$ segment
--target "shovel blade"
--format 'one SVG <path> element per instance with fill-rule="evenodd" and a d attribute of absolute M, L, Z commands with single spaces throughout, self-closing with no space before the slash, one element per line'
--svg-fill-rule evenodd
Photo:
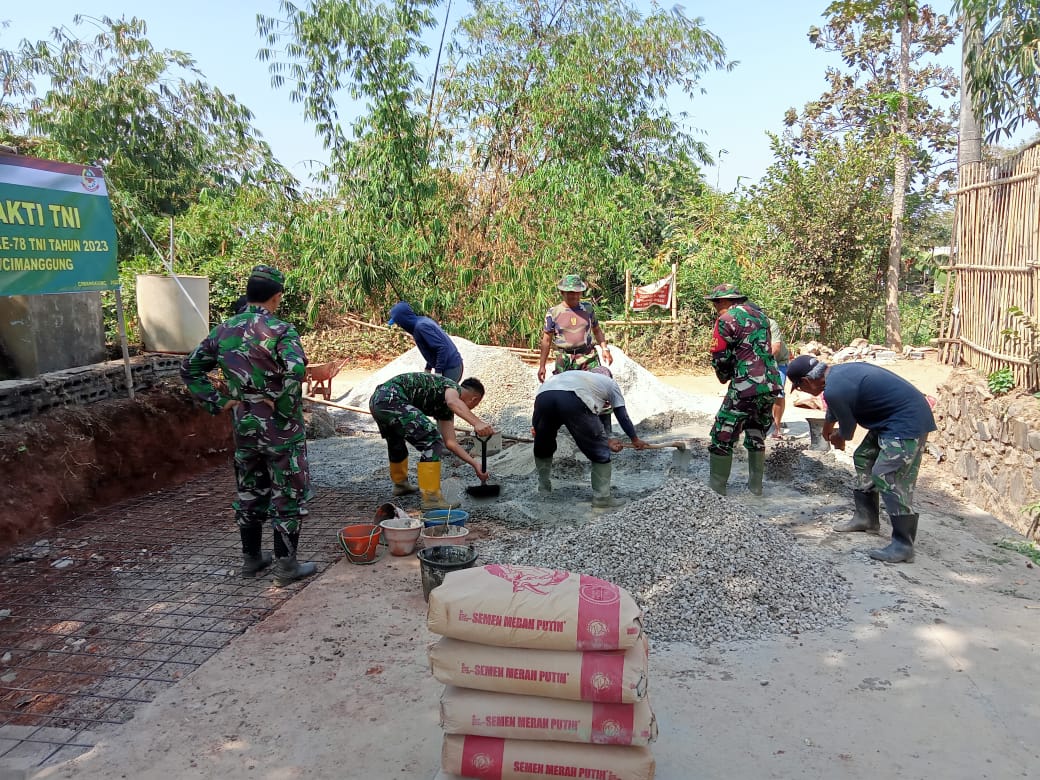
<path fill-rule="evenodd" d="M 671 468 L 674 473 L 681 474 L 688 472 L 693 458 L 693 452 L 685 447 L 675 449 L 672 454 L 672 461 Z"/>
<path fill-rule="evenodd" d="M 494 484 L 480 484 L 466 487 L 466 493 L 475 498 L 491 498 L 499 496 L 501 488 L 500 485 Z"/>

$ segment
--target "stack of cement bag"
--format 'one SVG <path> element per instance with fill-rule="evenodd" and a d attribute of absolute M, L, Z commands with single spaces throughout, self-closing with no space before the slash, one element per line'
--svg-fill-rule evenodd
<path fill-rule="evenodd" d="M 640 609 L 628 593 L 610 582 L 560 570 L 496 564 L 452 572 L 430 593 L 428 628 L 442 637 L 428 650 L 432 672 L 446 686 L 441 701 L 441 726 L 445 732 L 439 780 L 458 778 L 528 779 L 543 776 L 652 780 L 656 766 L 647 745 L 656 738 L 656 724 L 646 693 L 648 678 L 648 644 L 642 633 Z"/>

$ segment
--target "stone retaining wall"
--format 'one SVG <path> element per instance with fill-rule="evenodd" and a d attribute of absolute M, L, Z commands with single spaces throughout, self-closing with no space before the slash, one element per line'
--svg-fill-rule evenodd
<path fill-rule="evenodd" d="M 128 397 L 123 360 L 101 363 L 42 374 L 35 378 L 0 381 L 0 423 L 25 420 L 55 408 L 84 405 L 107 399 Z M 177 377 L 183 356 L 158 353 L 131 357 L 131 374 L 136 392 L 156 386 L 161 379 Z"/>
<path fill-rule="evenodd" d="M 960 479 L 955 480 L 965 498 L 988 511 L 1024 535 L 1033 519 L 1022 508 L 1040 499 L 1040 400 L 1024 393 L 995 397 L 990 393 L 986 381 L 971 370 L 962 369 L 954 372 L 939 389 L 939 400 L 934 410 L 938 430 L 933 436 L 944 455 L 948 471 Z"/>

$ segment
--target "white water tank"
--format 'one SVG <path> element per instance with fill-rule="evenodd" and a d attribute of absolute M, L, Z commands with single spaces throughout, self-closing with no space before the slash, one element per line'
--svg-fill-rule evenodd
<path fill-rule="evenodd" d="M 209 278 L 204 276 L 187 276 L 179 275 L 175 278 L 157 273 L 136 276 L 136 293 L 138 316 L 143 344 L 145 351 L 184 354 L 192 351 L 209 333 Z"/>

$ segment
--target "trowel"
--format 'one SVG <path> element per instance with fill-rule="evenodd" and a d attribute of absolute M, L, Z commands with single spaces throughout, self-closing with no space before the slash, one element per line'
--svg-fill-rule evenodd
<path fill-rule="evenodd" d="M 466 491 L 468 494 L 476 498 L 490 498 L 497 497 L 500 493 L 500 485 L 494 484 L 487 484 L 485 479 L 480 485 L 467 486 Z M 481 445 L 481 471 L 487 474 L 487 456 L 488 442 L 491 437 L 478 437 Z"/>

